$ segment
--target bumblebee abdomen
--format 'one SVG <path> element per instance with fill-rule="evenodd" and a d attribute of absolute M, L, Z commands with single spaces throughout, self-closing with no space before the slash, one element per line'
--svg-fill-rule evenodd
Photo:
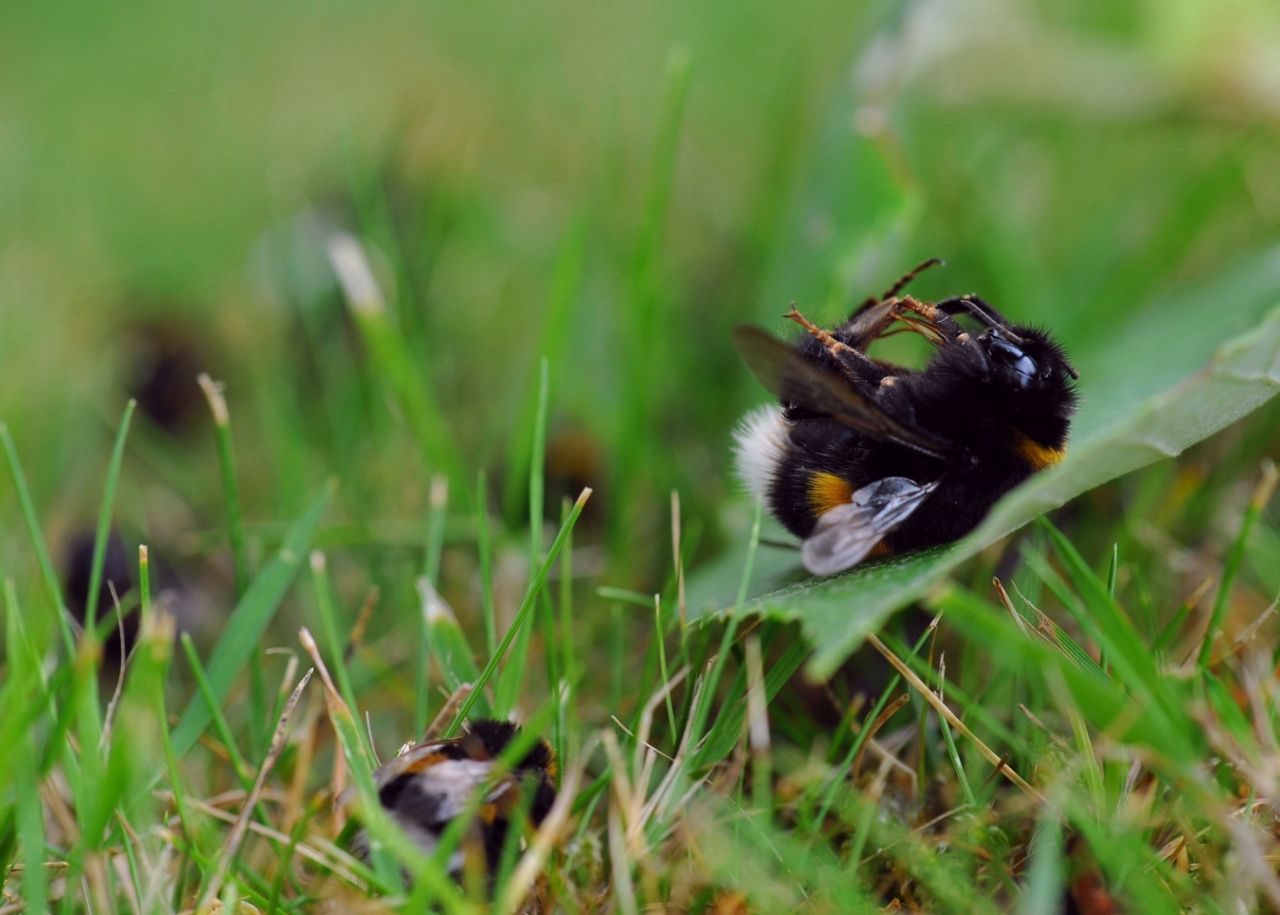
<path fill-rule="evenodd" d="M 770 512 L 794 535 L 803 538 L 811 533 L 820 515 L 849 501 L 861 478 L 856 470 L 864 462 L 862 439 L 858 434 L 826 418 L 810 418 L 793 421 L 776 405 L 768 405 L 746 414 L 735 433 L 735 464 L 738 477 L 751 494 L 763 499 Z"/>
<path fill-rule="evenodd" d="M 790 447 L 787 426 L 779 406 L 770 403 L 745 414 L 734 433 L 735 470 L 739 479 L 746 489 L 758 498 L 768 500 L 775 482 L 778 478 Z"/>
<path fill-rule="evenodd" d="M 767 506 L 774 515 L 791 533 L 803 539 L 811 534 L 820 516 L 840 505 L 848 503 L 857 487 L 844 471 L 830 462 L 815 461 L 815 455 L 793 445 L 785 454 L 779 464 L 773 484 L 768 494 Z"/>
<path fill-rule="evenodd" d="M 905 553 L 937 546 L 955 541 L 971 532 L 1000 498 L 1029 476 L 1029 471 L 1003 463 L 981 462 L 971 468 L 941 477 L 939 486 L 922 509 L 909 517 L 884 539 L 895 552 Z"/>
<path fill-rule="evenodd" d="M 853 484 L 836 473 L 822 470 L 810 471 L 808 478 L 808 503 L 816 517 L 842 504 L 849 502 L 854 491 Z"/>
<path fill-rule="evenodd" d="M 1031 471 L 1036 472 L 1055 465 L 1066 457 L 1066 446 L 1055 448 L 1046 446 L 1025 435 L 1020 435 L 1014 445 L 1014 450 L 1021 459 L 1025 461 Z"/>

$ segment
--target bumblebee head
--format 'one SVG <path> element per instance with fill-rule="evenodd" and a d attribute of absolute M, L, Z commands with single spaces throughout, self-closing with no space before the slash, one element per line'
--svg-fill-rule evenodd
<path fill-rule="evenodd" d="M 934 306 L 938 313 L 949 316 L 964 316 L 977 322 L 982 329 L 975 337 L 965 332 L 951 339 L 960 346 L 945 346 L 943 364 L 972 381 L 977 381 L 1014 409 L 1048 405 L 1062 418 L 1070 417 L 1075 403 L 1074 382 L 1079 377 L 1061 346 L 1045 331 L 1035 327 L 1012 325 L 994 308 L 976 295 L 970 294 L 944 300 Z"/>
<path fill-rule="evenodd" d="M 1072 381 L 1079 377 L 1059 345 L 1040 330 L 1032 328 L 989 328 L 978 337 L 978 348 L 986 360 L 989 379 L 1006 388 L 1028 392 L 1070 388 Z"/>
<path fill-rule="evenodd" d="M 472 758 L 497 759 L 519 732 L 519 727 L 512 722 L 487 719 L 474 719 L 464 725 L 462 739 Z M 515 765 L 516 770 L 542 773 L 554 780 L 557 776 L 554 752 L 545 739 L 539 739 Z"/>
<path fill-rule="evenodd" d="M 515 765 L 515 771 L 532 791 L 530 818 L 535 825 L 540 824 L 549 812 L 556 797 L 555 783 L 558 779 L 558 767 L 555 753 L 545 739 L 539 738 Z M 487 719 L 476 719 L 465 723 L 462 738 L 463 745 L 472 758 L 496 759 L 520 732 L 518 726 L 510 722 Z"/>
<path fill-rule="evenodd" d="M 1044 447 L 1058 449 L 1065 445 L 1077 398 L 1074 384 L 1077 374 L 1060 345 L 1042 329 L 993 321 L 975 334 L 962 333 L 938 352 L 932 365 L 937 371 L 932 375 L 946 388 L 957 393 L 961 391 L 986 417 L 1002 417 L 1019 432 Z"/>
<path fill-rule="evenodd" d="M 1010 391 L 1069 396 L 1073 382 L 1078 376 L 1061 347 L 1045 333 L 1034 327 L 990 327 L 977 337 L 976 350 L 982 356 L 986 377 L 995 384 Z"/>
<path fill-rule="evenodd" d="M 494 763 L 520 734 L 520 729 L 510 722 L 481 719 L 466 722 L 457 738 L 434 739 L 407 749 L 373 773 L 381 805 L 426 853 L 433 854 L 444 831 L 463 813 L 472 817 L 463 843 L 476 843 L 491 874 L 497 873 L 509 829 L 517 811 L 523 810 L 534 827 L 543 823 L 556 800 L 556 759 L 548 742 L 538 738 L 508 772 L 496 773 Z M 368 837 L 361 828 L 352 847 L 363 858 L 369 850 Z M 467 860 L 467 853 L 449 858 L 449 873 L 458 876 Z M 469 806 L 475 792 L 485 792 L 478 809 Z"/>

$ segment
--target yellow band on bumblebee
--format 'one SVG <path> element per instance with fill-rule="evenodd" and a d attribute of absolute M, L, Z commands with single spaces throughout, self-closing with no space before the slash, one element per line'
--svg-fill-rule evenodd
<path fill-rule="evenodd" d="M 852 484 L 836 475 L 825 471 L 817 471 L 812 474 L 809 483 L 809 503 L 816 515 L 820 515 L 838 506 L 849 502 L 853 493 Z"/>
<path fill-rule="evenodd" d="M 1062 461 L 1066 455 L 1067 451 L 1066 447 L 1058 448 L 1052 448 L 1039 444 L 1025 435 L 1020 437 L 1016 447 L 1017 452 L 1025 459 L 1032 470 L 1037 471 L 1050 467 Z"/>

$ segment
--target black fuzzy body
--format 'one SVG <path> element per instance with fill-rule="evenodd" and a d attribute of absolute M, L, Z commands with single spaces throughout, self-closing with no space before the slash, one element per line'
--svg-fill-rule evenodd
<path fill-rule="evenodd" d="M 467 722 L 460 737 L 427 743 L 411 748 L 375 773 L 381 805 L 430 851 L 479 785 L 476 772 L 488 772 L 520 730 L 510 722 L 480 719 Z M 539 738 L 502 780 L 509 787 L 488 817 L 478 815 L 468 832 L 469 840 L 481 847 L 489 875 L 495 874 L 510 827 L 511 814 L 518 808 L 526 810 L 530 821 L 535 827 L 544 820 L 556 798 L 556 766 L 554 754 L 547 742 Z M 465 764 L 468 768 L 464 773 L 449 764 Z"/>
<path fill-rule="evenodd" d="M 867 358 L 838 363 L 818 339 L 808 334 L 794 344 L 801 356 L 840 373 L 858 392 L 890 416 L 956 446 L 967 460 L 950 463 L 897 443 L 880 440 L 805 405 L 781 398 L 787 440 L 767 491 L 767 506 L 789 531 L 802 539 L 811 535 L 824 508 L 813 498 L 814 474 L 833 474 L 854 490 L 888 477 L 906 477 L 920 484 L 939 481 L 923 505 L 884 537 L 876 555 L 910 552 L 954 541 L 971 531 L 1004 494 L 1065 453 L 1076 394 L 1066 375 L 1070 370 L 1061 347 L 1044 331 L 1025 327 L 1009 327 L 1045 367 L 1045 375 L 1030 389 L 1019 389 L 990 368 L 990 359 L 980 351 L 981 341 L 951 324 L 946 338 L 923 369 L 912 370 Z M 870 341 L 851 339 L 838 328 L 831 332 L 837 340 L 862 351 Z"/>

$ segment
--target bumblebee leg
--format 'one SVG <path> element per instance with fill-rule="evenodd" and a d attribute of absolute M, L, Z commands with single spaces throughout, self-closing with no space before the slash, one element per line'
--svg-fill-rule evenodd
<path fill-rule="evenodd" d="M 947 315 L 940 313 L 931 305 L 925 304 L 909 296 L 890 298 L 875 303 L 875 308 L 861 311 L 852 319 L 831 332 L 836 339 L 862 352 L 875 340 L 905 332 L 916 332 L 936 346 L 941 346 L 963 331 Z M 900 322 L 900 326 L 894 327 L 895 322 Z"/>
<path fill-rule="evenodd" d="M 905 296 L 894 304 L 893 317 L 905 325 L 904 330 L 909 330 L 919 334 L 935 346 L 943 346 L 954 341 L 963 334 L 963 330 L 951 316 L 934 305 L 922 302 L 910 296 Z"/>
<path fill-rule="evenodd" d="M 798 324 L 823 344 L 829 354 L 838 359 L 852 348 L 834 338 L 830 333 L 815 325 L 793 306 L 784 317 Z"/>
<path fill-rule="evenodd" d="M 934 257 L 926 260 L 917 265 L 901 277 L 887 290 L 879 297 L 870 297 L 862 302 L 850 315 L 849 320 L 851 322 L 864 311 L 880 303 L 895 297 L 913 281 L 919 274 L 932 267 L 944 265 L 944 260 Z"/>
<path fill-rule="evenodd" d="M 785 316 L 802 327 L 814 338 L 818 341 L 851 381 L 857 384 L 862 384 L 867 380 L 865 376 L 868 368 L 875 368 L 877 377 L 883 373 L 870 358 L 860 351 L 838 339 L 829 332 L 815 325 L 793 306 Z"/>
<path fill-rule="evenodd" d="M 842 343 L 863 353 L 871 343 L 885 334 L 886 330 L 896 319 L 897 300 L 890 299 L 881 301 L 870 301 L 870 307 L 860 309 L 845 322 L 832 330 L 831 334 Z"/>
<path fill-rule="evenodd" d="M 886 376 L 881 382 L 876 395 L 878 405 L 887 413 L 900 421 L 914 425 L 917 421 L 915 411 L 911 401 L 904 387 L 892 376 Z"/>
<path fill-rule="evenodd" d="M 921 273 L 930 268 L 944 265 L 944 261 L 936 256 L 922 262 L 901 277 L 880 297 L 881 301 L 895 297 Z"/>
<path fill-rule="evenodd" d="M 949 298 L 936 303 L 933 307 L 944 314 L 951 315 L 962 313 L 967 314 L 990 326 L 1007 329 L 1008 323 L 1002 314 L 983 299 L 974 294 Z"/>

